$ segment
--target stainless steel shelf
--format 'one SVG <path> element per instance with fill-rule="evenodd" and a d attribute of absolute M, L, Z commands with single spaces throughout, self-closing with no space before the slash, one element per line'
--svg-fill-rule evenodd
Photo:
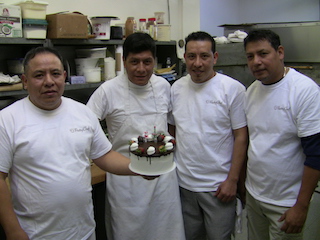
<path fill-rule="evenodd" d="M 70 91 L 84 89 L 94 89 L 99 87 L 103 82 L 99 82 L 95 83 L 77 84 L 66 84 L 65 87 L 65 91 Z M 0 91 L 0 97 L 15 96 L 23 96 L 28 94 L 26 90 L 15 90 L 13 91 Z"/>

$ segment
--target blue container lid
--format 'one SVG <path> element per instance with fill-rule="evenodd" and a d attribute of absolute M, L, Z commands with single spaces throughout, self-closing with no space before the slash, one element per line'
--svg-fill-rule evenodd
<path fill-rule="evenodd" d="M 46 20 L 42 19 L 23 19 L 22 23 L 28 25 L 48 25 L 48 22 Z"/>

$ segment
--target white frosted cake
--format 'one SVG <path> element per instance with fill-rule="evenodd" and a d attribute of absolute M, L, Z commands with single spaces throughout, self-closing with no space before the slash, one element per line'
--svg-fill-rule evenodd
<path fill-rule="evenodd" d="M 130 142 L 129 150 L 131 163 L 129 167 L 133 172 L 144 175 L 160 175 L 172 171 L 176 166 L 173 160 L 173 156 L 176 143 L 174 138 L 172 136 L 161 134 L 150 134 L 152 135 L 140 136 L 137 138 L 132 138 Z"/>

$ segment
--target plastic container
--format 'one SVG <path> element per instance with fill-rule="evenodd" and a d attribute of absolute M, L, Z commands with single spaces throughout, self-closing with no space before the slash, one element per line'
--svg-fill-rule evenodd
<path fill-rule="evenodd" d="M 99 82 L 101 81 L 101 68 L 86 68 L 84 69 L 83 69 L 85 80 L 86 78 L 86 82 L 90 83 Z"/>
<path fill-rule="evenodd" d="M 23 19 L 23 37 L 29 39 L 44 39 L 46 38 L 47 30 L 47 26 L 48 24 L 46 20 L 40 19 Z"/>
<path fill-rule="evenodd" d="M 147 33 L 147 30 L 146 19 L 144 18 L 140 19 L 139 20 L 139 31 L 142 32 Z"/>
<path fill-rule="evenodd" d="M 92 27 L 93 33 L 97 39 L 109 40 L 110 38 L 110 23 L 112 19 L 119 19 L 116 17 L 102 16 L 99 16 L 95 17 L 91 17 Z"/>
<path fill-rule="evenodd" d="M 147 28 L 151 37 L 155 40 L 157 40 L 157 25 L 156 18 L 149 18 L 148 17 Z"/>
<path fill-rule="evenodd" d="M 48 3 L 46 2 L 40 1 L 36 1 L 29 0 L 15 4 L 21 7 L 21 10 L 22 18 L 29 19 L 46 19 L 46 11 Z"/>
<path fill-rule="evenodd" d="M 134 21 L 134 17 L 128 17 L 125 24 L 125 37 L 128 37 L 129 35 L 134 33 L 134 31 L 135 33 L 137 29 L 137 25 L 135 19 Z"/>
<path fill-rule="evenodd" d="M 98 64 L 99 58 L 77 58 L 76 60 L 75 58 L 76 72 L 78 76 L 83 76 L 84 74 L 83 69 L 88 68 L 96 68 L 96 67 Z"/>
<path fill-rule="evenodd" d="M 100 48 L 84 49 L 76 49 L 76 56 L 79 58 L 105 58 L 107 53 L 106 52 L 107 48 L 105 46 L 104 48 Z"/>

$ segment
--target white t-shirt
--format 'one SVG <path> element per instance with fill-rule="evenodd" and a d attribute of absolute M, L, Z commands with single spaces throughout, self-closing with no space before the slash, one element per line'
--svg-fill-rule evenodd
<path fill-rule="evenodd" d="M 247 90 L 246 110 L 250 140 L 250 144 L 248 152 L 248 165 L 246 185 L 247 189 L 252 196 L 260 201 L 280 206 L 285 206 L 290 207 L 295 204 L 297 196 L 299 192 L 304 165 L 305 157 L 301 144 L 300 138 L 316 134 L 320 131 L 320 99 L 319 88 L 314 81 L 291 68 L 286 77 L 276 84 L 268 85 L 264 85 L 259 81 L 255 81 Z"/>
<path fill-rule="evenodd" d="M 223 74 L 218 73 L 211 79 L 203 83 L 194 83 L 189 75 L 178 80 L 172 85 L 171 92 L 172 110 L 174 121 L 170 123 L 176 125 L 176 132 L 177 148 L 175 152 L 175 158 L 180 186 L 191 191 L 199 192 L 212 191 L 216 191 L 219 185 L 225 180 L 230 169 L 234 141 L 233 130 L 241 128 L 246 126 L 246 120 L 244 110 L 244 101 L 245 87 L 239 82 Z"/>
<path fill-rule="evenodd" d="M 1 137 L 0 154 L 0 171 L 9 174 L 13 205 L 21 226 L 27 233 L 30 239 L 87 239 L 93 232 L 95 228 L 93 213 L 90 165 L 89 159 L 96 159 L 109 151 L 112 146 L 105 136 L 95 115 L 84 105 L 70 99 L 62 97 L 62 103 L 59 108 L 52 111 L 41 110 L 33 105 L 28 97 L 14 103 L 0 112 L 0 133 Z"/>

